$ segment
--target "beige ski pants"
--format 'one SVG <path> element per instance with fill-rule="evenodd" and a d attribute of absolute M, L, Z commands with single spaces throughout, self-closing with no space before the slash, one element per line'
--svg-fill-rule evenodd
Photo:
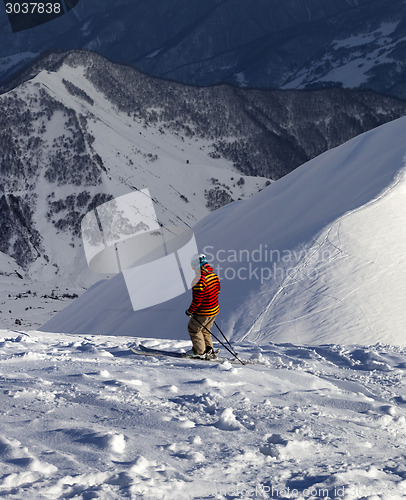
<path fill-rule="evenodd" d="M 213 347 L 212 338 L 211 334 L 206 330 L 210 330 L 214 323 L 216 316 L 212 316 L 208 317 L 204 316 L 195 315 L 190 318 L 188 326 L 188 330 L 195 352 L 199 354 L 203 354 L 207 346 Z"/>

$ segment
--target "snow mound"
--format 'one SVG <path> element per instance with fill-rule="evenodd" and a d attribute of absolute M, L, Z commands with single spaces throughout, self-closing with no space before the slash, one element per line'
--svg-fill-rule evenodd
<path fill-rule="evenodd" d="M 266 444 L 260 447 L 260 452 L 265 455 L 281 460 L 295 460 L 299 461 L 305 459 L 307 456 L 312 455 L 316 452 L 317 448 L 315 444 L 304 440 L 292 439 L 285 439 L 279 434 L 272 434 L 267 440 Z"/>
<path fill-rule="evenodd" d="M 34 483 L 43 479 L 43 478 L 56 473 L 58 468 L 55 466 L 40 460 L 28 450 L 28 448 L 22 445 L 20 441 L 14 438 L 10 439 L 0 435 L 0 460 L 8 466 L 13 472 L 6 473 L 2 478 L 1 487 L 2 491 L 20 487 L 28 483 Z"/>
<path fill-rule="evenodd" d="M 238 421 L 235 416 L 232 408 L 226 408 L 222 413 L 219 420 L 215 423 L 215 427 L 219 428 L 219 429 L 227 431 L 231 431 L 240 430 L 242 426 Z"/>

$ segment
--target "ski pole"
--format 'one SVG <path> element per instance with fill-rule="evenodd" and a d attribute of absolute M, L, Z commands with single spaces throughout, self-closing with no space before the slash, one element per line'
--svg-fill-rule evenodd
<path fill-rule="evenodd" d="M 195 317 L 197 316 L 192 315 L 192 316 L 197 322 L 199 324 L 210 334 L 214 337 L 215 340 L 219 343 L 242 364 L 245 365 L 245 363 L 231 350 L 221 341 L 204 325 Z"/>
<path fill-rule="evenodd" d="M 229 341 L 224 334 L 216 322 L 214 322 L 214 324 L 217 328 L 225 340 L 226 342 L 236 355 L 237 354 L 238 354 L 230 343 Z"/>

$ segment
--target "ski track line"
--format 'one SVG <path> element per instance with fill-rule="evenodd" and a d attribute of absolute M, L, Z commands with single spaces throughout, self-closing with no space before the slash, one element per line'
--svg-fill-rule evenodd
<path fill-rule="evenodd" d="M 330 240 L 330 234 L 337 225 L 336 234 L 339 235 L 339 228 L 343 220 L 352 214 L 357 213 L 374 205 L 390 194 L 406 176 L 406 167 L 403 167 L 390 186 L 377 196 L 362 206 L 354 208 L 341 216 L 330 226 L 322 243 L 318 243 L 318 236 L 314 241 L 318 245 L 318 249 L 325 247 L 327 240 L 341 254 L 351 255 L 344 251 L 336 245 Z M 258 334 L 254 337 L 254 341 L 259 340 L 262 329 L 263 322 L 268 312 L 280 295 L 287 287 L 289 283 L 308 263 L 318 250 L 314 251 L 303 263 L 299 263 L 293 275 L 288 275 L 284 280 L 272 298 L 268 305 L 264 307 L 254 320 L 248 331 L 240 340 L 241 343 L 252 333 L 256 330 Z M 332 296 L 333 299 L 340 303 L 342 303 L 355 292 L 367 285 L 374 279 L 385 272 L 406 257 L 406 255 L 400 257 L 397 261 L 388 266 L 373 276 L 369 282 L 364 283 L 350 292 L 345 296 L 340 299 Z M 274 324 L 273 327 L 281 326 L 285 324 L 293 323 L 297 320 L 312 316 L 330 309 L 336 306 L 336 304 L 333 304 L 323 309 L 306 314 L 290 320 Z M 257 323 L 261 324 L 256 328 Z M 406 155 L 404 160 L 406 163 Z M 299 279 L 296 283 L 300 283 Z"/>

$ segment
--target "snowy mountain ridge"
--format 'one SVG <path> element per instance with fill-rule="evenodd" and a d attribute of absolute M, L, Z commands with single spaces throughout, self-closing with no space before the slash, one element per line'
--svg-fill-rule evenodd
<path fill-rule="evenodd" d="M 1 80 L 30 64 L 37 57 L 46 51 L 61 49 L 85 49 L 94 51 L 118 63 L 131 64 L 149 75 L 195 85 L 211 85 L 225 82 L 255 88 L 307 88 L 328 86 L 363 87 L 405 99 L 405 69 L 404 46 L 406 34 L 404 4 L 403 0 L 331 0 L 323 2 L 316 0 L 286 0 L 226 1 L 220 0 L 167 2 L 167 0 L 143 1 L 122 0 L 113 3 L 109 0 L 87 0 L 79 2 L 67 15 L 32 30 L 12 34 L 5 11 L 0 9 L 0 76 Z"/>

